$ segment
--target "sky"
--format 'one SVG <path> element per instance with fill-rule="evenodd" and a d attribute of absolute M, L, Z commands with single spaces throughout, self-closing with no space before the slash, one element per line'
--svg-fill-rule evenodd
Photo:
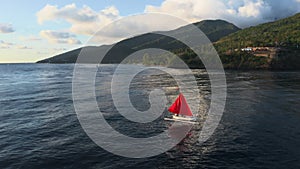
<path fill-rule="evenodd" d="M 63 0 L 45 0 L 29 1 L 13 0 L 7 1 L 1 0 L 0 13 L 0 63 L 13 63 L 34 62 L 61 53 L 84 46 L 88 41 L 99 29 L 128 16 L 149 13 L 157 13 L 166 14 L 180 18 L 190 23 L 208 19 L 221 19 L 229 21 L 242 28 L 287 17 L 300 12 L 300 0 L 125 0 L 103 0 L 99 1 L 91 0 L 79 0 L 75 1 Z M 174 25 L 168 21 L 160 27 L 153 25 L 145 19 L 143 19 L 123 22 L 121 27 L 132 32 L 140 32 L 140 28 L 145 31 L 154 29 L 163 30 L 175 29 Z M 123 38 L 126 34 L 119 30 L 111 31 L 104 36 L 102 36 L 103 44 L 108 44 L 113 43 Z"/>

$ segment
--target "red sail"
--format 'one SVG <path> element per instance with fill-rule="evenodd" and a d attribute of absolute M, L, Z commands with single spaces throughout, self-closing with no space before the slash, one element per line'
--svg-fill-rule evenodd
<path fill-rule="evenodd" d="M 185 97 L 180 93 L 178 97 L 173 104 L 172 104 L 168 110 L 174 114 L 178 114 L 186 116 L 193 116 L 192 112 L 191 112 L 190 108 L 187 103 Z"/>

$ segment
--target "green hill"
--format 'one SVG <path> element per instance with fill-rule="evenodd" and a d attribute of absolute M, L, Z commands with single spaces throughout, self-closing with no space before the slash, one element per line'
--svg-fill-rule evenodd
<path fill-rule="evenodd" d="M 225 37 L 221 39 L 217 42 L 217 46 L 222 47 L 226 50 L 229 48 L 241 48 L 251 46 L 279 46 L 296 47 L 300 42 L 300 14 L 293 15 L 294 16 L 273 22 L 267 23 L 252 27 L 248 28 L 242 30 Z"/>
<path fill-rule="evenodd" d="M 300 69 L 300 52 L 299 48 L 300 42 L 300 13 L 295 15 L 284 19 L 247 28 L 234 33 L 222 38 L 214 44 L 226 68 L 257 69 L 281 69 L 285 70 L 294 69 Z M 253 49 L 253 51 L 248 52 L 243 52 L 247 47 L 251 47 L 248 49 Z M 258 49 L 256 52 L 254 50 Z"/>
<path fill-rule="evenodd" d="M 200 22 L 194 23 L 201 31 L 203 31 L 210 40 L 211 42 L 215 42 L 219 40 L 221 38 L 231 34 L 240 30 L 242 30 L 233 24 L 223 20 L 205 20 Z"/>

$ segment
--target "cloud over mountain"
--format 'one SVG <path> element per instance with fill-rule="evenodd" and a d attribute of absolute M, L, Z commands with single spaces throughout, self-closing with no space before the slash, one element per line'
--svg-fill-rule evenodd
<path fill-rule="evenodd" d="M 213 0 L 196 0 L 198 1 L 190 0 L 166 0 L 159 6 L 155 6 L 149 5 L 145 7 L 145 12 L 158 12 L 167 13 L 187 20 L 193 22 L 206 19 L 224 19 L 229 21 L 241 27 L 246 27 L 259 24 L 260 23 L 271 21 L 289 16 L 294 14 L 300 11 L 300 0 L 284 0 L 286 1 L 278 0 Z"/>
<path fill-rule="evenodd" d="M 47 40 L 52 43 L 56 43 L 73 44 L 81 44 L 81 43 L 77 38 L 76 40 L 76 35 L 68 33 L 68 32 L 53 31 L 49 30 L 44 30 L 40 32 L 40 36 L 47 39 Z"/>

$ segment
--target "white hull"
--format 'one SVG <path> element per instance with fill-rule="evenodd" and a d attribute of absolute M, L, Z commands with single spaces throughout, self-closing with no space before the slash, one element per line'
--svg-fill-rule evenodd
<path fill-rule="evenodd" d="M 186 123 L 192 124 L 196 124 L 197 122 L 196 123 L 196 118 L 194 117 L 189 117 L 179 116 L 173 115 L 172 118 L 164 118 L 164 120 L 169 121 L 174 121 Z"/>
<path fill-rule="evenodd" d="M 164 118 L 165 121 L 172 121 L 185 123 L 192 124 L 197 124 L 197 122 L 195 121 L 183 120 L 171 118 Z"/>
<path fill-rule="evenodd" d="M 189 117 L 179 116 L 173 115 L 172 118 L 175 119 L 189 121 L 194 121 L 197 119 L 194 117 Z"/>

